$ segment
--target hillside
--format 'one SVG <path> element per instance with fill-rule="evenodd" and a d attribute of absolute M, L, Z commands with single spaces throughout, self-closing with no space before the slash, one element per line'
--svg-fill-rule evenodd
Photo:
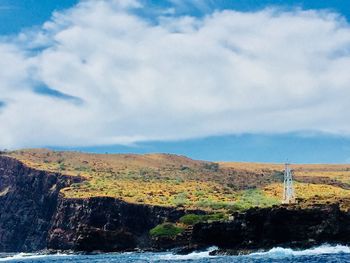
<path fill-rule="evenodd" d="M 130 203 L 189 208 L 213 211 L 222 210 L 244 210 L 251 207 L 267 207 L 280 203 L 282 192 L 283 164 L 268 164 L 223 162 L 217 163 L 193 160 L 183 156 L 164 154 L 147 154 L 143 155 L 125 154 L 91 154 L 76 152 L 60 152 L 41 149 L 15 151 L 6 153 L 10 157 L 15 158 L 31 168 L 51 172 L 57 172 L 67 175 L 83 178 L 83 182 L 74 184 L 61 190 L 61 194 L 66 198 L 113 197 Z M 291 165 L 294 171 L 296 192 L 302 203 L 306 202 L 334 202 L 342 200 L 347 208 L 346 201 L 350 195 L 350 165 Z"/>

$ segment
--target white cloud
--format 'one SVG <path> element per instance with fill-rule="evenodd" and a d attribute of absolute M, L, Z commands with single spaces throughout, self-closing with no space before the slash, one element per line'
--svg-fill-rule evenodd
<path fill-rule="evenodd" d="M 347 121 L 350 114 L 349 100 L 350 96 L 350 24 L 335 14 L 327 12 L 298 10 L 291 12 L 270 9 L 247 13 L 231 11 L 216 12 L 203 18 L 189 17 L 159 17 L 159 23 L 151 24 L 148 20 L 134 14 L 130 9 L 142 7 L 135 1 L 91 1 L 82 2 L 72 9 L 57 14 L 38 31 L 24 32 L 14 39 L 0 41 L 0 101 L 7 102 L 0 112 L 0 147 L 21 147 L 55 145 L 89 145 L 123 143 L 152 140 L 172 140 L 214 135 L 251 132 L 256 133 L 278 133 L 310 130 L 350 136 L 350 125 Z M 45 85 L 58 92 L 83 99 L 82 104 L 33 92 L 35 85 Z"/>

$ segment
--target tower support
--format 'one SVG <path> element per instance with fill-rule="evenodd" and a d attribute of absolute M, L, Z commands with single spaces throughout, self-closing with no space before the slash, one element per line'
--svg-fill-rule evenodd
<path fill-rule="evenodd" d="M 287 204 L 295 203 L 296 201 L 296 199 L 293 184 L 292 172 L 290 168 L 288 163 L 285 164 L 284 179 L 284 183 L 283 198 L 282 203 Z"/>

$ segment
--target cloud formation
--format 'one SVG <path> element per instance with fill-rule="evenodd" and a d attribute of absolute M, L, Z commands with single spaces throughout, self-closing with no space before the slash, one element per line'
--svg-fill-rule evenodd
<path fill-rule="evenodd" d="M 276 9 L 267 9 L 255 12 L 217 11 L 202 17 L 167 15 L 159 14 L 155 22 L 137 14 L 137 9 L 143 6 L 137 1 L 102 1 L 87 0 L 68 10 L 56 14 L 39 29 L 24 32 L 15 37 L 0 39 L 0 99 L 3 103 L 0 113 L 0 147 L 26 147 L 56 145 L 65 146 L 80 146 L 110 144 L 123 144 L 152 140 L 173 140 L 225 134 L 254 133 L 275 133 L 311 131 L 350 135 L 350 125 L 348 121 L 350 113 L 350 25 L 339 15 L 324 11 L 283 11 Z"/>

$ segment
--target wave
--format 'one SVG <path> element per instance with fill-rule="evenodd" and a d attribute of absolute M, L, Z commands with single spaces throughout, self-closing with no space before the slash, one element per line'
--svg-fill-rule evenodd
<path fill-rule="evenodd" d="M 279 258 L 287 257 L 300 256 L 308 256 L 326 254 L 350 254 L 350 247 L 342 245 L 335 245 L 333 246 L 325 244 L 320 246 L 308 249 L 302 250 L 294 250 L 289 248 L 285 248 L 277 247 L 265 252 L 259 252 L 250 254 L 247 256 L 254 257 L 260 257 Z"/>
<path fill-rule="evenodd" d="M 245 258 L 248 257 L 253 258 L 276 259 L 280 259 L 293 257 L 306 256 L 312 256 L 326 254 L 350 254 L 350 247 L 342 245 L 334 245 L 334 246 L 325 244 L 325 245 L 303 250 L 294 250 L 289 248 L 285 248 L 277 247 L 265 252 L 258 252 L 243 256 L 211 256 L 210 253 L 218 248 L 216 247 L 211 247 L 205 251 L 193 252 L 189 254 L 185 255 L 178 255 L 170 253 L 147 253 L 143 254 L 131 252 L 127 253 L 117 254 L 104 254 L 106 255 L 118 257 L 120 256 L 127 255 L 135 259 L 147 259 L 150 257 L 156 261 L 188 261 L 186 260 L 194 261 L 207 258 L 224 257 Z M 76 254 L 50 254 L 50 255 L 35 253 L 21 253 L 13 255 L 7 255 L 2 258 L 0 253 L 0 262 L 12 261 L 19 260 L 23 261 L 27 260 L 43 258 L 47 257 L 51 258 L 62 257 L 70 257 L 79 256 Z"/>
<path fill-rule="evenodd" d="M 35 259 L 40 258 L 44 258 L 49 256 L 52 257 L 60 257 L 67 256 L 71 256 L 73 255 L 63 254 L 59 254 L 61 253 L 49 255 L 44 254 L 32 253 L 20 253 L 13 255 L 1 258 L 0 256 L 0 262 L 10 261 L 17 260 Z"/>
<path fill-rule="evenodd" d="M 159 260 L 166 260 L 164 261 L 170 260 L 175 261 L 180 260 L 178 261 L 185 260 L 194 260 L 206 258 L 213 258 L 217 256 L 211 256 L 210 253 L 211 252 L 217 249 L 217 247 L 211 247 L 204 251 L 194 252 L 193 252 L 189 254 L 185 255 L 170 254 L 160 255 L 156 258 Z"/>

